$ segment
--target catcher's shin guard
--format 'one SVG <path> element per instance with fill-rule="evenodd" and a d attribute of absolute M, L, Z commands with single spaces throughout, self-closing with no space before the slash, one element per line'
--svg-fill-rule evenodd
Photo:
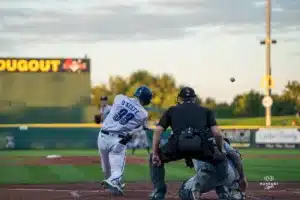
<path fill-rule="evenodd" d="M 163 163 L 161 166 L 154 166 L 152 162 L 152 154 L 150 154 L 150 158 L 149 162 L 150 166 L 150 174 L 151 178 L 154 188 L 153 192 L 151 193 L 150 198 L 152 200 L 164 200 L 165 195 L 167 191 L 167 188 L 165 184 L 165 171 Z"/>

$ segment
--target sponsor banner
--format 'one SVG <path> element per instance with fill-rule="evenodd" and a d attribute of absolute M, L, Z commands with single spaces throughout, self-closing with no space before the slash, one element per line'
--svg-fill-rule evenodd
<path fill-rule="evenodd" d="M 299 129 L 295 128 L 261 128 L 256 132 L 255 137 L 255 143 L 258 144 L 278 144 L 276 145 L 285 144 L 300 144 L 300 133 Z"/>
<path fill-rule="evenodd" d="M 225 137 L 229 139 L 232 145 L 232 146 L 237 147 L 250 147 L 251 135 L 251 129 L 223 129 L 221 130 Z"/>
<path fill-rule="evenodd" d="M 88 59 L 72 58 L 65 59 L 57 58 L 0 58 L 0 72 L 17 72 L 21 73 L 32 72 L 41 72 L 45 73 L 50 72 L 89 72 L 90 70 L 90 60 Z"/>
<path fill-rule="evenodd" d="M 256 146 L 259 148 L 269 148 L 284 149 L 293 149 L 300 148 L 300 145 L 298 144 L 257 144 Z"/>

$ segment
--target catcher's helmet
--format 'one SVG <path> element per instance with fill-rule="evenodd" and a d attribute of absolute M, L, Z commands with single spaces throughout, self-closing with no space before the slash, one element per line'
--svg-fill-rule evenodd
<path fill-rule="evenodd" d="M 107 101 L 108 99 L 108 97 L 106 96 L 101 96 L 100 99 L 102 101 Z"/>
<path fill-rule="evenodd" d="M 146 105 L 150 104 L 151 100 L 153 96 L 153 94 L 151 90 L 151 89 L 146 86 L 141 86 L 137 88 L 134 94 L 134 96 L 138 98 L 144 105 Z"/>

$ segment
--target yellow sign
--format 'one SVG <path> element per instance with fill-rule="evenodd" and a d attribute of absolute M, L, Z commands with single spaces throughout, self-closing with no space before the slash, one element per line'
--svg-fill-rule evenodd
<path fill-rule="evenodd" d="M 10 72 L 56 72 L 60 71 L 60 67 L 62 63 L 62 60 L 58 59 L 0 59 L 0 72 L 5 72 L 3 71 Z"/>
<path fill-rule="evenodd" d="M 231 145 L 236 148 L 249 147 L 250 147 L 250 144 L 248 143 L 232 143 Z"/>
<path fill-rule="evenodd" d="M 267 88 L 268 85 L 270 87 L 268 88 L 272 88 L 270 89 L 274 88 L 274 81 L 272 77 L 273 76 L 265 76 L 262 82 L 262 86 L 263 88 Z"/>

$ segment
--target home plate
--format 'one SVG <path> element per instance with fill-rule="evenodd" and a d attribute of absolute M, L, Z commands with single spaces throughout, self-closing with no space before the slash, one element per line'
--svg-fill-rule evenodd
<path fill-rule="evenodd" d="M 76 198 L 78 198 L 82 196 L 80 195 L 79 195 L 77 191 L 71 191 L 69 192 L 71 195 L 72 196 Z"/>

